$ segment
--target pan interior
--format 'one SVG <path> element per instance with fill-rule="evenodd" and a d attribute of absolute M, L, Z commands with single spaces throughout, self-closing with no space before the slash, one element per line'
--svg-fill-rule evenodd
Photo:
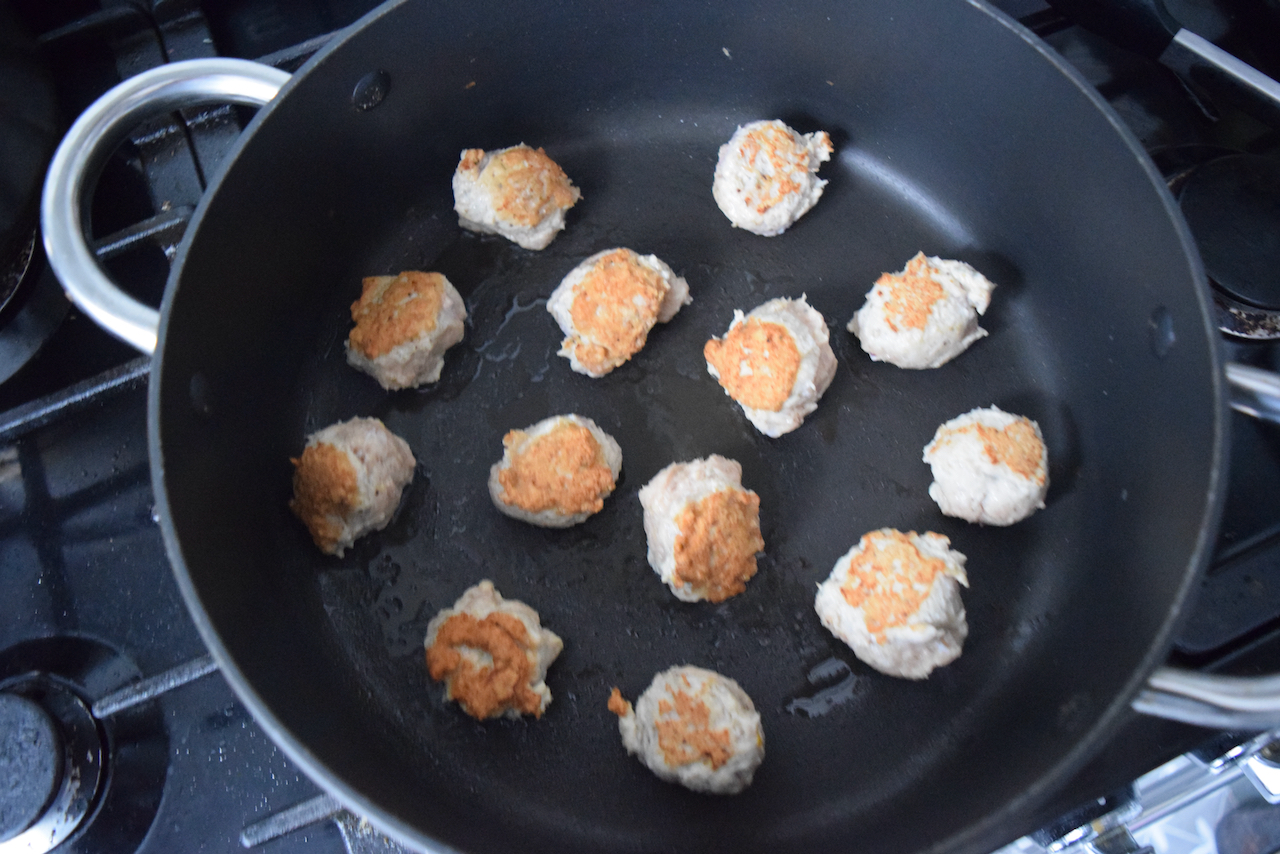
<path fill-rule="evenodd" d="M 856 841 L 868 851 L 980 845 L 977 831 L 1017 812 L 1081 753 L 1159 652 L 1182 598 L 1209 507 L 1215 436 L 1212 352 L 1184 245 L 1139 159 L 1078 87 L 992 14 L 967 4 L 815 4 L 720 18 L 714 6 L 681 5 L 660 34 L 657 8 L 600 18 L 586 8 L 557 7 L 503 30 L 501 11 L 406 3 L 384 12 L 322 60 L 264 117 L 203 210 L 168 299 L 153 448 L 184 587 L 241 693 L 295 757 L 401 834 L 471 849 L 582 850 L 761 850 Z M 812 608 L 815 586 L 862 533 L 884 526 L 942 532 L 969 558 L 968 637 L 962 658 L 919 683 L 874 673 L 822 628 Z M 762 713 L 768 756 L 744 795 L 710 799 L 659 782 L 624 751 L 605 701 L 613 685 L 634 699 L 657 671 L 685 662 L 737 679 Z M 638 489 L 665 464 L 717 453 L 742 462 L 744 484 L 760 494 L 765 553 L 745 593 L 718 605 L 677 602 L 647 565 Z M 478 723 L 461 714 L 426 676 L 421 644 L 429 618 L 482 578 L 533 607 L 566 644 L 547 679 L 555 699 L 543 719 Z M 799 430 L 775 440 L 759 435 L 707 373 L 701 346 L 727 329 L 733 310 L 803 293 L 826 318 L 840 369 L 817 410 Z M 321 556 L 289 513 L 290 463 L 311 431 L 355 415 L 378 417 L 411 445 L 419 465 L 394 522 L 338 559 Z M 870 361 L 844 326 L 879 273 L 898 269 L 917 251 L 968 261 L 997 283 L 985 338 L 943 369 L 910 372 Z M 919 455 L 940 422 L 990 404 L 1037 419 L 1049 443 L 1052 485 L 1046 509 L 1010 529 L 984 528 L 941 516 L 926 494 L 931 475 Z M 586 256 L 619 245 L 658 255 L 689 281 L 693 303 L 651 334 L 645 350 L 602 380 L 571 373 L 544 301 L 563 276 Z M 601 513 L 571 530 L 539 530 L 497 514 L 484 486 L 505 432 L 568 411 L 593 418 L 623 446 L 623 480 Z M 361 277 L 409 269 L 442 271 L 466 298 L 468 332 L 431 388 L 389 394 L 346 365 L 343 346 Z M 717 150 L 741 122 L 772 117 L 831 134 L 837 146 L 823 200 L 784 236 L 766 239 L 731 228 L 709 194 Z M 541 253 L 457 229 L 448 182 L 462 147 L 543 146 L 584 192 L 563 233 Z M 391 95 L 367 114 L 349 108 L 350 84 L 375 66 L 390 73 Z M 1176 347 L 1152 347 L 1153 315 L 1180 331 Z M 560 34 L 549 67 L 528 71 L 549 31 Z"/>

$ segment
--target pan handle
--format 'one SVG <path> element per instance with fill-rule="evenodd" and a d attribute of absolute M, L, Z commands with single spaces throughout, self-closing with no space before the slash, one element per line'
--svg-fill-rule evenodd
<path fill-rule="evenodd" d="M 1132 702 L 1132 708 L 1140 713 L 1214 729 L 1243 731 L 1272 729 L 1280 722 L 1280 675 L 1249 677 L 1196 672 L 1161 666 L 1149 678 L 1147 684 Z"/>
<path fill-rule="evenodd" d="M 1231 387 L 1230 402 L 1233 409 L 1256 418 L 1274 423 L 1280 423 L 1280 375 L 1269 371 L 1236 363 L 1227 363 L 1226 368 L 1226 375 Z"/>
<path fill-rule="evenodd" d="M 1239 730 L 1264 730 L 1280 726 L 1280 675 L 1243 677 L 1188 671 L 1170 667 L 1161 667 L 1154 672 L 1132 703 L 1134 710 L 1144 714 L 1216 729 Z M 1226 375 L 1231 387 L 1230 398 L 1233 409 L 1262 420 L 1280 423 L 1280 374 L 1236 363 L 1227 363 Z"/>
<path fill-rule="evenodd" d="M 214 58 L 183 61 L 159 66 L 125 80 L 95 101 L 69 129 L 50 164 L 41 199 L 41 226 L 47 258 L 70 299 L 101 327 L 148 355 L 156 349 L 160 314 L 121 291 L 103 271 L 87 241 L 88 213 L 83 201 L 90 194 L 108 157 L 138 123 L 146 118 L 185 107 L 216 103 L 261 106 L 272 100 L 291 75 L 267 65 L 238 59 Z"/>

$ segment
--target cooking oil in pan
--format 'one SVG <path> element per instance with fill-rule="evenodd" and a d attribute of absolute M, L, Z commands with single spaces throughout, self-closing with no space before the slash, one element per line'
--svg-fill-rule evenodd
<path fill-rule="evenodd" d="M 788 701 L 784 707 L 788 713 L 810 717 L 818 717 L 853 699 L 859 689 L 859 680 L 845 661 L 833 656 L 822 661 L 810 669 L 806 675 L 809 687 Z"/>

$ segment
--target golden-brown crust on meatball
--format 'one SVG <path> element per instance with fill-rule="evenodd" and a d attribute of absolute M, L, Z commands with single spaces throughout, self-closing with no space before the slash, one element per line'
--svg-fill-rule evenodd
<path fill-rule="evenodd" d="M 523 452 L 513 454 L 510 466 L 499 470 L 498 478 L 502 488 L 502 501 L 533 513 L 554 509 L 565 516 L 597 512 L 603 508 L 603 498 L 613 490 L 615 481 L 602 447 L 587 427 L 565 421 L 548 433 L 535 439 Z M 507 449 L 518 447 L 529 434 L 513 429 L 502 440 Z"/>
<path fill-rule="evenodd" d="M 754 493 L 739 489 L 723 489 L 688 505 L 677 516 L 676 525 L 679 530 L 674 546 L 675 567 L 672 581 L 677 585 L 690 584 L 695 590 L 704 590 L 707 601 L 720 602 L 744 591 L 747 583 L 757 572 L 756 554 L 765 548 L 759 525 L 759 497 Z"/>
<path fill-rule="evenodd" d="M 779 411 L 792 393 L 802 358 L 791 334 L 782 324 L 748 318 L 730 329 L 722 339 L 711 338 L 704 346 L 704 358 L 716 369 L 718 381 L 732 399 L 752 409 Z"/>
<path fill-rule="evenodd" d="M 320 443 L 304 449 L 300 457 L 291 460 L 295 468 L 293 480 L 294 496 L 289 506 L 298 518 L 305 524 L 315 543 L 322 551 L 332 554 L 336 549 L 344 527 L 338 517 L 346 517 L 359 501 L 357 474 L 345 452 L 328 443 Z"/>
<path fill-rule="evenodd" d="M 934 304 L 945 297 L 945 290 L 930 274 L 928 259 L 921 251 L 908 262 L 905 269 L 899 273 L 884 273 L 875 281 L 875 286 L 884 289 L 885 295 L 886 323 L 895 333 L 902 328 L 924 330 Z"/>
<path fill-rule="evenodd" d="M 1048 479 L 1043 463 L 1045 448 L 1036 431 L 1035 425 L 1027 417 L 1021 417 L 1001 429 L 974 422 L 959 428 L 941 428 L 935 441 L 945 442 L 948 436 L 967 432 L 976 435 L 982 443 L 984 453 L 993 465 L 1003 464 L 1016 474 L 1041 485 Z"/>
<path fill-rule="evenodd" d="M 698 761 L 706 761 L 714 771 L 724 765 L 732 755 L 730 732 L 727 728 L 715 730 L 710 728 L 711 711 L 705 701 L 689 692 L 692 688 L 687 677 L 684 682 L 685 690 L 668 688 L 667 697 L 658 701 L 659 716 L 655 722 L 658 744 L 668 765 L 679 766 Z"/>
<path fill-rule="evenodd" d="M 448 680 L 448 697 L 458 702 L 466 713 L 480 720 L 498 716 L 511 709 L 540 718 L 542 711 L 542 698 L 528 687 L 534 667 L 530 657 L 530 638 L 524 624 L 514 615 L 495 611 L 480 620 L 465 612 L 452 616 L 440 626 L 433 644 L 425 650 L 430 677 L 438 681 Z M 493 666 L 478 667 L 460 652 L 462 646 L 489 653 Z"/>
<path fill-rule="evenodd" d="M 362 296 L 351 305 L 351 316 L 356 325 L 349 334 L 349 345 L 370 360 L 384 356 L 397 346 L 434 330 L 443 304 L 446 278 L 435 272 L 404 271 L 397 276 L 375 276 L 362 279 Z"/>
<path fill-rule="evenodd" d="M 520 145 L 495 154 L 479 175 L 479 181 L 490 194 L 496 217 L 522 227 L 533 227 L 559 209 L 568 209 L 577 202 L 579 195 L 563 169 L 540 148 L 534 149 Z M 460 166 L 465 167 L 473 150 L 467 150 Z"/>
<path fill-rule="evenodd" d="M 912 541 L 915 531 L 905 534 L 896 530 L 886 529 L 865 534 L 860 542 L 864 550 L 853 557 L 848 564 L 846 582 L 840 586 L 841 595 L 851 608 L 862 608 L 867 629 L 881 643 L 886 629 L 906 624 L 911 616 L 916 613 L 931 590 L 935 577 L 947 571 L 944 560 L 923 555 Z"/>
<path fill-rule="evenodd" d="M 597 260 L 589 273 L 573 289 L 574 296 L 570 312 L 577 335 L 565 341 L 565 347 L 572 345 L 577 359 L 593 373 L 605 373 L 627 361 L 644 347 L 648 333 L 655 324 L 669 287 L 659 272 L 639 263 L 637 254 L 627 249 L 618 249 Z"/>

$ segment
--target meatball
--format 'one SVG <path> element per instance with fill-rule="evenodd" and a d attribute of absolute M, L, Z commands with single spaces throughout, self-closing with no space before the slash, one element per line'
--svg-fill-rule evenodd
<path fill-rule="evenodd" d="M 734 226 L 762 236 L 776 236 L 783 232 L 817 203 L 827 182 L 816 177 L 821 163 L 829 160 L 833 149 L 829 136 L 823 131 L 801 135 L 779 120 L 752 122 L 739 128 L 727 143 L 720 148 L 713 183 L 713 196 L 721 210 Z"/>
<path fill-rule="evenodd" d="M 894 529 L 883 529 L 863 535 L 859 543 L 837 561 L 828 579 L 819 585 L 815 607 L 823 625 L 852 649 L 857 658 L 884 674 L 911 679 L 924 679 L 937 667 L 949 664 L 960 655 L 968 630 L 958 585 L 968 586 L 964 555 L 949 548 L 949 538 L 935 533 L 904 533 Z"/>
<path fill-rule="evenodd" d="M 776 438 L 799 427 L 807 415 L 816 409 L 817 403 L 834 377 L 837 363 L 829 341 L 829 331 L 821 314 L 808 305 L 804 296 L 799 299 L 776 299 L 766 302 L 746 315 L 737 310 L 726 336 L 720 339 L 712 338 L 703 348 L 709 372 L 741 407 L 749 421 L 765 435 Z"/>
<path fill-rule="evenodd" d="M 764 757 L 764 736 L 760 717 L 750 698 L 736 681 L 709 670 L 687 665 L 674 667 L 658 674 L 633 707 L 615 686 L 611 693 L 607 708 L 619 716 L 619 728 L 625 749 L 636 756 L 661 779 L 682 785 L 694 791 L 712 794 L 736 794 L 749 786 Z"/>
<path fill-rule="evenodd" d="M 416 462 L 407 443 L 390 432 L 379 419 L 371 418 L 354 418 L 327 427 L 309 436 L 301 456 L 291 461 L 295 467 L 293 478 L 294 498 L 288 503 L 291 510 L 307 527 L 316 545 L 325 553 L 341 557 L 356 539 L 370 532 L 383 529 L 390 521 L 400 501 L 404 487 L 412 481 Z"/>
<path fill-rule="evenodd" d="M 452 181 L 456 210 L 461 228 L 478 232 L 498 234 L 527 249 L 544 249 L 565 226 L 565 212 L 580 199 L 580 193 L 560 167 L 541 149 L 520 145 L 487 153 L 480 149 L 464 150 Z"/>
<path fill-rule="evenodd" d="M 558 354 L 569 359 L 575 372 L 598 378 L 626 362 L 645 345 L 648 333 L 656 323 L 667 323 L 690 301 L 688 283 L 654 255 L 641 256 L 629 249 L 617 248 L 595 254 L 574 268 L 562 281 L 549 298 L 547 308 L 566 335 Z"/>
<path fill-rule="evenodd" d="M 1005 412 L 994 406 L 975 409 L 940 426 L 931 442 L 924 448 L 923 460 L 931 466 L 934 479 L 928 492 L 944 514 L 977 523 L 1005 526 L 1018 522 L 1043 507 L 1049 483 L 1047 450 L 1038 424 L 1030 419 Z"/>
<path fill-rule="evenodd" d="M 445 351 L 463 339 L 466 310 L 461 296 L 441 273 L 406 271 L 396 276 L 376 276 L 363 279 L 361 297 L 351 305 L 351 315 L 355 325 L 348 337 L 346 348 L 348 363 L 374 377 L 384 389 L 395 390 L 436 382 L 442 370 Z"/>
<path fill-rule="evenodd" d="M 457 701 L 465 713 L 480 720 L 503 716 L 514 719 L 526 714 L 540 718 L 553 698 L 544 681 L 548 668 L 564 647 L 561 638 L 541 626 L 537 611 L 520 601 L 504 599 L 489 580 L 484 580 L 464 592 L 454 605 L 439 612 L 429 623 L 425 642 L 426 660 L 431 679 L 445 682 L 445 699 Z"/>
<path fill-rule="evenodd" d="M 741 486 L 741 464 L 714 454 L 708 458 L 666 466 L 639 491 L 648 546 L 647 561 L 680 600 L 719 602 L 744 591 L 746 583 L 757 571 L 756 554 L 765 548 L 759 525 L 759 496 Z"/>
<path fill-rule="evenodd" d="M 877 361 L 885 361 L 902 368 L 922 369 L 939 367 L 963 352 L 974 342 L 988 333 L 978 325 L 978 317 L 986 312 L 994 285 L 965 262 L 928 257 L 918 252 L 900 273 L 882 275 L 867 294 L 865 303 L 854 315 L 846 328 L 859 338 L 862 349 Z"/>
<path fill-rule="evenodd" d="M 590 419 L 571 414 L 547 418 L 523 430 L 510 430 L 503 439 L 504 453 L 502 460 L 491 468 L 488 484 L 490 495 L 497 509 L 511 517 L 543 527 L 562 528 L 578 524 L 603 508 L 603 500 L 612 493 L 622 466 L 622 454 L 618 443 Z"/>

